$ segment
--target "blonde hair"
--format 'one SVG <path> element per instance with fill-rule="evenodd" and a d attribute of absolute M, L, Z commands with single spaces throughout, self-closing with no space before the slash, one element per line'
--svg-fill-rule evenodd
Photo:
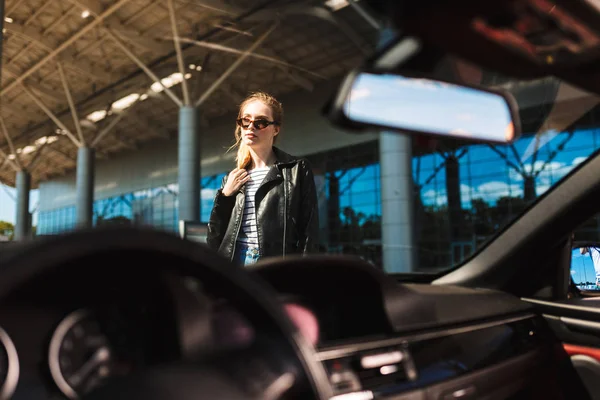
<path fill-rule="evenodd" d="M 251 94 L 243 100 L 239 107 L 238 118 L 241 118 L 243 110 L 248 104 L 256 100 L 260 101 L 271 109 L 273 119 L 279 127 L 281 127 L 283 118 L 283 108 L 281 103 L 274 97 L 268 93 L 259 91 Z M 236 159 L 237 168 L 247 168 L 252 162 L 250 151 L 248 147 L 242 141 L 241 127 L 236 125 L 234 136 L 237 142 L 228 150 L 230 150 L 236 147 L 238 148 Z"/>

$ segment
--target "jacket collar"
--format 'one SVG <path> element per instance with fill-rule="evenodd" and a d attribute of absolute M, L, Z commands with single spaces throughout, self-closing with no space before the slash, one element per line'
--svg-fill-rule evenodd
<path fill-rule="evenodd" d="M 282 167 L 292 167 L 298 163 L 298 158 L 291 155 L 285 152 L 274 146 L 273 145 L 273 150 L 276 157 L 276 161 L 273 167 L 269 171 L 265 177 L 258 190 L 267 183 L 274 181 L 284 180 L 283 179 Z"/>
<path fill-rule="evenodd" d="M 281 167 L 288 166 L 292 166 L 299 162 L 298 158 L 287 153 L 274 146 L 273 145 L 273 149 L 276 159 L 274 166 L 276 168 L 271 168 L 265 177 L 259 188 L 263 186 L 266 183 L 282 179 Z M 244 184 L 239 191 L 245 194 L 246 184 Z"/>
<path fill-rule="evenodd" d="M 294 164 L 298 162 L 298 158 L 287 153 L 274 146 L 273 145 L 273 150 L 276 158 L 276 162 L 275 165 L 281 165 Z"/>

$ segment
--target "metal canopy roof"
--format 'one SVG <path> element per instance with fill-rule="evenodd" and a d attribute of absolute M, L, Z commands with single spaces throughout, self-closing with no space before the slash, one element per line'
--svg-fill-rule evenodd
<path fill-rule="evenodd" d="M 33 188 L 43 181 L 73 170 L 76 164 L 77 145 L 94 146 L 99 159 L 135 149 L 146 141 L 173 139 L 177 133 L 177 113 L 179 104 L 201 105 L 202 124 L 209 125 L 211 120 L 235 109 L 249 91 L 263 89 L 278 95 L 295 90 L 310 90 L 321 81 L 339 76 L 360 62 L 366 54 L 372 52 L 377 41 L 377 30 L 350 5 L 335 11 L 321 1 L 284 0 L 263 2 L 247 0 L 7 0 L 5 10 L 0 123 L 0 181 L 13 186 L 15 181 L 15 170 L 22 166 L 31 172 Z M 176 50 L 175 38 L 179 39 L 181 59 Z M 343 4 L 344 0 L 328 0 L 330 4 Z"/>

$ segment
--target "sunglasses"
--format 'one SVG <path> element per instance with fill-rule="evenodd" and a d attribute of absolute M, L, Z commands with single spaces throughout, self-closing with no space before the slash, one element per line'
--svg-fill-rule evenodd
<path fill-rule="evenodd" d="M 269 120 L 263 118 L 259 118 L 254 120 L 252 120 L 249 118 L 240 118 L 236 120 L 237 125 L 243 128 L 247 129 L 250 125 L 251 124 L 253 124 L 256 129 L 261 130 L 271 125 L 278 125 L 278 123 L 274 121 L 267 121 Z"/>

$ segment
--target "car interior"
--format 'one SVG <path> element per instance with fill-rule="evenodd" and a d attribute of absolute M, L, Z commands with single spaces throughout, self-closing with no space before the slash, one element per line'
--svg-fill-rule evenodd
<path fill-rule="evenodd" d="M 594 156 L 578 166 L 461 264 L 435 274 L 387 274 L 356 256 L 324 255 L 267 259 L 243 270 L 203 245 L 149 229 L 116 227 L 79 231 L 17 244 L 0 256 L 0 397 L 19 399 L 45 398 L 96 399 L 334 399 L 338 400 L 561 399 L 600 399 L 600 305 L 571 283 L 573 232 L 598 212 L 600 157 Z M 393 122 L 367 121 L 351 115 L 347 100 L 360 76 L 422 78 L 449 85 L 454 82 L 438 78 L 449 56 L 523 80 L 553 76 L 600 95 L 600 76 L 594 67 L 600 56 L 600 7 L 592 1 L 559 0 L 457 1 L 364 1 L 374 13 L 386 16 L 396 35 L 348 75 L 323 109 L 323 115 L 336 126 L 358 135 L 381 127 L 400 133 L 446 141 L 438 131 L 415 127 L 393 127 Z M 462 141 L 501 142 L 513 140 L 522 132 L 515 103 L 508 93 L 455 81 L 461 87 L 503 99 L 505 123 L 489 137 L 452 136 Z M 285 305 L 295 305 L 311 316 L 318 326 L 318 337 L 311 341 L 304 331 L 306 320 L 295 320 L 286 310 Z"/>

